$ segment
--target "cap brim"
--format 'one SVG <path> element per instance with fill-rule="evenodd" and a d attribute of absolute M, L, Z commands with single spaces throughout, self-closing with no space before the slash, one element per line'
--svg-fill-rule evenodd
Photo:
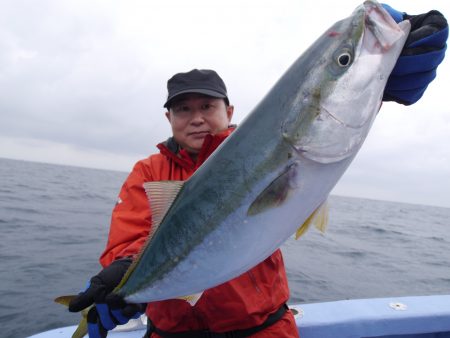
<path fill-rule="evenodd" d="M 170 97 L 168 98 L 163 107 L 168 108 L 170 102 L 175 98 L 183 94 L 192 93 L 204 94 L 205 95 L 217 98 L 227 98 L 227 96 L 216 91 L 205 89 L 190 89 L 182 91 L 176 93 Z"/>

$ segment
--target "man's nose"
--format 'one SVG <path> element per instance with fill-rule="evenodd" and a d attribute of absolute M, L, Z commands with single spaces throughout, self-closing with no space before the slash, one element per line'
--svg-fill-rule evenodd
<path fill-rule="evenodd" d="M 204 123 L 204 116 L 201 110 L 202 109 L 195 109 L 192 114 L 192 116 L 191 123 L 198 124 Z"/>

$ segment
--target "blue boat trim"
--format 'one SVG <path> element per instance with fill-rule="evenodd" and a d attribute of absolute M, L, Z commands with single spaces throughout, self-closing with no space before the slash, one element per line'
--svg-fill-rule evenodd
<path fill-rule="evenodd" d="M 295 317 L 301 338 L 434 338 L 450 338 L 450 295 L 436 295 L 432 296 L 426 296 L 348 300 L 318 303 L 289 305 L 291 309 L 296 313 Z M 137 321 L 132 331 L 119 331 L 115 330 L 108 334 L 108 338 L 122 338 L 143 337 L 145 324 Z M 76 326 L 71 326 L 44 332 L 31 337 L 34 338 L 57 338 L 70 337 L 75 330 Z"/>
<path fill-rule="evenodd" d="M 348 300 L 330 302 L 294 305 L 290 307 L 301 312 L 295 317 L 302 338 L 340 338 L 399 337 L 403 338 L 410 337 L 450 337 L 450 295 L 430 296 Z"/>

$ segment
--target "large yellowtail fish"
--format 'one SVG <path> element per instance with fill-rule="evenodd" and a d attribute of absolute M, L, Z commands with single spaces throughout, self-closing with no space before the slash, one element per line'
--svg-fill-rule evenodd
<path fill-rule="evenodd" d="M 153 230 L 142 252 L 116 292 L 130 302 L 140 303 L 175 298 L 198 293 L 239 276 L 269 256 L 306 221 L 326 201 L 327 197 L 355 156 L 367 135 L 380 107 L 385 84 L 402 49 L 410 27 L 408 20 L 398 25 L 376 1 L 366 1 L 347 18 L 334 24 L 293 64 L 238 128 L 197 171 L 187 182 L 150 182 L 145 184 L 153 214 Z"/>
<path fill-rule="evenodd" d="M 410 27 L 407 21 L 397 25 L 386 11 L 375 1 L 366 1 L 347 18 L 334 24 L 293 64 L 239 127 L 199 169 L 187 182 L 150 182 L 145 184 L 153 215 L 152 232 L 142 252 L 115 291 L 130 302 L 141 303 L 181 297 L 196 294 L 234 278 L 247 271 L 270 255 L 303 224 L 302 232 L 309 221 L 320 213 L 320 208 L 361 147 L 379 110 L 385 85 L 401 51 Z"/>

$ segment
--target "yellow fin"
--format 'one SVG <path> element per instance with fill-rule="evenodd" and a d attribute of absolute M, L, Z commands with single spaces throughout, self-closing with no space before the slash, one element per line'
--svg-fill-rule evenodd
<path fill-rule="evenodd" d="M 88 332 L 87 321 L 87 319 L 86 318 L 82 318 L 79 323 L 78 326 L 75 331 L 72 335 L 72 338 L 81 338 L 85 337 Z"/>
<path fill-rule="evenodd" d="M 90 306 L 87 308 L 82 310 L 81 313 L 82 318 L 81 319 L 78 325 L 78 326 L 72 336 L 72 338 L 82 338 L 88 333 L 87 322 L 87 313 L 92 306 Z M 77 297 L 77 295 L 64 295 L 66 296 L 61 296 L 54 299 L 55 302 L 57 303 L 68 307 L 70 302 L 73 298 Z"/>
<path fill-rule="evenodd" d="M 192 306 L 193 306 L 197 303 L 201 296 L 202 296 L 203 292 L 202 292 L 186 296 L 178 297 L 178 299 L 181 299 L 186 301 Z"/>
<path fill-rule="evenodd" d="M 310 218 L 312 217 L 310 216 L 296 231 L 295 235 L 295 239 L 297 240 L 308 230 L 311 223 Z"/>
<path fill-rule="evenodd" d="M 324 200 L 326 201 L 315 211 L 315 215 L 314 224 L 317 230 L 318 229 L 321 233 L 325 233 L 329 220 L 329 207 L 328 200 Z"/>
<path fill-rule="evenodd" d="M 295 234 L 295 238 L 296 240 L 304 234 L 309 228 L 311 224 L 314 224 L 317 229 L 323 233 L 325 232 L 329 217 L 329 209 L 328 202 L 327 200 L 319 206 L 297 230 Z"/>
<path fill-rule="evenodd" d="M 71 300 L 78 296 L 76 295 L 63 295 L 65 296 L 60 296 L 54 299 L 55 302 L 57 303 L 68 307 Z"/>

